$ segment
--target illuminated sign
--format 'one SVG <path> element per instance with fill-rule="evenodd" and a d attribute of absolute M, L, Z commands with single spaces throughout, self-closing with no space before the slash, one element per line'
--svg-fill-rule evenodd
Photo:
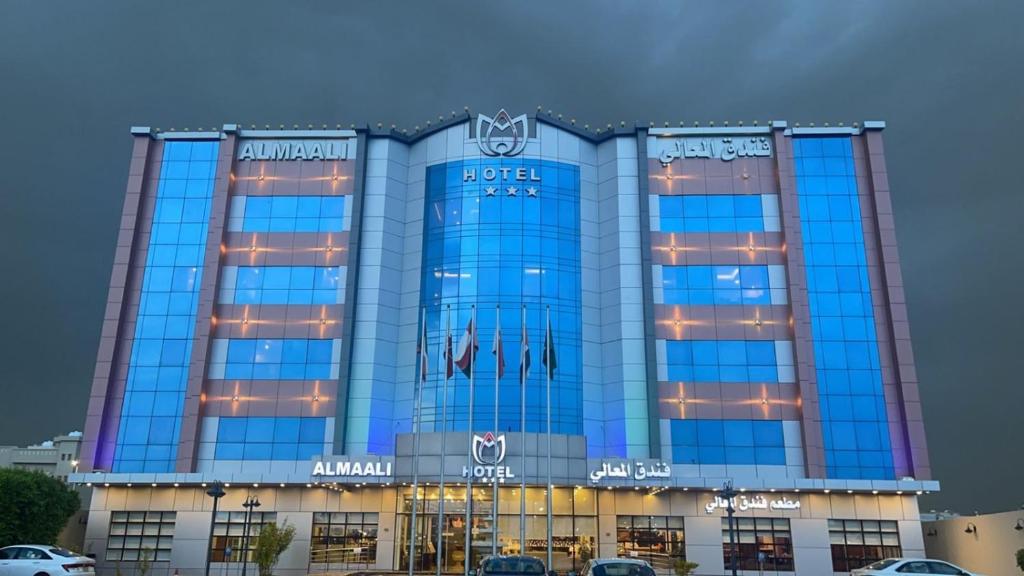
<path fill-rule="evenodd" d="M 472 457 L 476 463 L 473 467 L 463 466 L 462 476 L 466 478 L 482 479 L 486 482 L 503 482 L 507 479 L 515 477 L 508 466 L 501 466 L 506 454 L 506 439 L 504 434 L 496 436 L 488 431 L 484 436 L 472 435 Z"/>
<path fill-rule="evenodd" d="M 671 464 L 661 461 L 647 463 L 637 460 L 632 462 L 623 460 L 624 461 L 602 461 L 600 468 L 591 471 L 589 475 L 591 483 L 597 484 L 606 478 L 641 481 L 649 479 L 661 479 L 671 477 Z"/>
<path fill-rule="evenodd" d="M 801 504 L 799 500 L 794 500 L 784 497 L 778 499 L 768 500 L 762 495 L 753 496 L 739 495 L 731 501 L 734 510 L 738 511 L 759 510 L 800 510 Z M 729 501 L 718 496 L 704 505 L 706 514 L 711 514 L 717 509 L 726 510 L 729 505 Z"/>
<path fill-rule="evenodd" d="M 337 477 L 346 476 L 369 477 L 390 477 L 392 474 L 392 462 L 380 462 L 370 461 L 366 462 L 336 461 L 332 462 L 328 461 L 315 461 L 312 476 L 319 476 Z"/>
<path fill-rule="evenodd" d="M 513 119 L 503 108 L 493 118 L 482 114 L 478 115 L 476 127 L 476 138 L 478 146 L 483 153 L 488 156 L 515 156 L 524 150 L 529 134 L 529 125 L 527 115 L 523 114 Z"/>
<path fill-rule="evenodd" d="M 340 140 L 278 140 L 260 139 L 241 141 L 238 156 L 238 161 L 264 160 L 283 161 L 306 160 L 344 160 L 354 158 L 354 145 L 350 146 L 350 140 L 346 139 Z"/>
<path fill-rule="evenodd" d="M 771 144 L 769 138 L 764 136 L 748 136 L 746 137 L 692 137 L 678 138 L 670 142 L 660 139 L 656 143 L 661 149 L 658 157 L 661 163 L 666 166 L 677 158 L 693 158 L 716 159 L 724 161 L 730 161 L 738 157 L 771 157 L 772 153 Z"/>

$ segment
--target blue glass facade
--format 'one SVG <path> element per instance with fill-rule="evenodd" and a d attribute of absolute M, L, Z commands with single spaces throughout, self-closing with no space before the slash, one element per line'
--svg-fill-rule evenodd
<path fill-rule="evenodd" d="M 771 299 L 768 267 L 753 265 L 693 265 L 689 266 L 662 266 L 664 303 L 684 305 L 733 305 L 772 304 Z"/>
<path fill-rule="evenodd" d="M 335 266 L 318 267 L 310 266 L 241 266 L 225 270 L 224 283 L 228 285 L 222 292 L 221 303 L 240 304 L 300 305 L 341 304 L 343 297 L 343 267 Z"/>
<path fill-rule="evenodd" d="M 881 373 L 866 255 L 851 140 L 847 137 L 793 138 L 794 159 L 804 250 L 807 282 L 827 471 L 829 478 L 891 479 L 895 477 Z"/>
<path fill-rule="evenodd" d="M 240 196 L 234 196 L 232 207 L 233 221 L 228 228 L 232 230 L 246 232 L 339 232 L 343 230 L 345 203 L 345 196 L 288 196 L 284 195 L 266 196 Z M 241 219 L 240 225 L 236 222 Z"/>
<path fill-rule="evenodd" d="M 218 423 L 215 457 L 220 460 L 282 460 L 286 461 L 307 460 L 322 453 L 324 444 L 326 422 L 325 418 L 303 417 L 222 417 Z"/>
<path fill-rule="evenodd" d="M 135 332 L 112 467 L 114 472 L 170 472 L 174 470 L 199 294 L 218 147 L 218 142 L 173 141 L 165 143 Z"/>
<path fill-rule="evenodd" d="M 783 429 L 782 421 L 751 420 L 690 419 L 670 421 L 673 441 L 672 454 L 673 462 L 684 464 L 717 465 L 786 465 Z"/>
<path fill-rule="evenodd" d="M 500 387 L 500 431 L 520 430 L 519 356 L 523 305 L 527 306 L 527 330 L 533 365 L 527 383 L 527 431 L 538 432 L 545 430 L 546 400 L 544 369 L 541 365 L 546 309 L 550 306 L 556 366 L 552 387 L 552 428 L 555 433 L 576 434 L 582 433 L 580 240 L 579 167 L 562 163 L 519 158 L 460 161 L 427 167 L 424 251 L 421 302 L 427 308 L 428 343 L 433 365 L 423 392 L 423 430 L 440 430 L 444 366 L 441 355 L 448 304 L 452 311 L 452 332 L 456 345 L 469 322 L 472 304 L 477 306 L 480 348 L 477 355 L 474 400 L 474 428 L 479 431 L 493 429 L 495 384 L 495 357 L 491 352 L 495 332 L 496 306 L 500 305 L 505 371 Z M 448 430 L 466 430 L 469 416 L 468 379 L 458 370 L 448 385 Z"/>
<path fill-rule="evenodd" d="M 722 195 L 663 195 L 659 197 L 660 230 L 664 232 L 755 232 L 764 231 L 763 205 L 761 195 Z"/>
<path fill-rule="evenodd" d="M 210 366 L 210 377 L 216 379 L 272 380 L 311 380 L 331 378 L 334 373 L 333 349 L 336 345 L 334 339 L 227 339 L 218 341 Z M 226 346 L 226 357 L 223 364 L 219 362 L 222 341 Z"/>
<path fill-rule="evenodd" d="M 666 350 L 669 379 L 675 381 L 694 382 L 751 383 L 780 381 L 775 341 L 713 340 L 668 340 L 666 344 Z"/>

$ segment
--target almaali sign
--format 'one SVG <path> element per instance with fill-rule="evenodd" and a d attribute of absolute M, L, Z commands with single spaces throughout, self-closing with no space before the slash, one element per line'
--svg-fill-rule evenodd
<path fill-rule="evenodd" d="M 309 140 L 299 139 L 281 140 L 260 139 L 241 141 L 238 156 L 239 161 L 263 160 L 282 161 L 309 160 L 344 160 L 354 158 L 355 145 L 349 139 L 331 140 Z"/>
<path fill-rule="evenodd" d="M 388 478 L 392 476 L 392 462 L 370 461 L 366 462 L 340 460 L 336 461 L 314 461 L 312 476 L 341 477 L 363 477 Z"/>

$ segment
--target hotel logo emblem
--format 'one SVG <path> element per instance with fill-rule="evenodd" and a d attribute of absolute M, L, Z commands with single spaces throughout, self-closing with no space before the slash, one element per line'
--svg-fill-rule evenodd
<path fill-rule="evenodd" d="M 529 127 L 527 115 L 523 114 L 513 118 L 502 108 L 493 118 L 483 114 L 478 115 L 476 127 L 476 140 L 481 151 L 488 156 L 515 156 L 522 152 L 529 136 Z"/>
<path fill-rule="evenodd" d="M 472 452 L 474 460 L 479 464 L 484 465 L 496 465 L 501 463 L 504 459 L 506 451 L 505 435 L 494 436 L 492 432 L 487 432 L 483 437 L 474 434 L 472 442 Z"/>

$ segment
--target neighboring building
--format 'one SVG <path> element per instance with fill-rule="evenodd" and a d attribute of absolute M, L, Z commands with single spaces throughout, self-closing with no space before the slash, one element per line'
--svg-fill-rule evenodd
<path fill-rule="evenodd" d="M 15 468 L 40 471 L 50 476 L 66 481 L 69 475 L 77 471 L 80 446 L 82 439 L 82 432 L 72 432 L 66 435 L 57 436 L 40 444 L 26 447 L 0 446 L 0 468 Z"/>
<path fill-rule="evenodd" d="M 1016 563 L 1016 552 L 1024 548 L 1024 507 L 1018 510 L 980 515 L 966 516 L 946 513 L 922 515 L 926 554 L 930 557 L 946 560 L 971 571 L 991 576 L 1012 576 L 1022 574 Z"/>
<path fill-rule="evenodd" d="M 729 533 L 719 489 L 730 479 L 737 489 L 738 556 L 742 569 L 817 574 L 846 571 L 881 556 L 924 554 L 917 495 L 939 489 L 929 470 L 879 122 L 849 127 L 799 128 L 781 122 L 743 127 L 583 129 L 548 114 L 512 117 L 502 110 L 495 116 L 456 114 L 422 130 L 246 130 L 232 124 L 211 132 L 169 133 L 137 128 L 87 422 L 79 481 L 95 486 L 85 547 L 102 563 L 136 559 L 144 547 L 152 548 L 161 567 L 189 576 L 201 573 L 210 543 L 215 572 L 243 555 L 244 498 L 259 496 L 254 524 L 290 521 L 298 535 L 276 570 L 294 576 L 312 570 L 407 569 L 414 483 L 418 483 L 415 568 L 462 573 L 464 562 L 495 550 L 547 556 L 550 541 L 554 570 L 578 570 L 587 557 L 625 555 L 647 558 L 664 571 L 679 557 L 700 563 L 700 574 L 721 574 L 727 566 Z M 205 491 L 214 480 L 227 483 L 216 518 Z M 489 479 L 503 478 L 496 506 Z M 466 514 L 467 483 L 472 483 L 472 514 Z"/>

